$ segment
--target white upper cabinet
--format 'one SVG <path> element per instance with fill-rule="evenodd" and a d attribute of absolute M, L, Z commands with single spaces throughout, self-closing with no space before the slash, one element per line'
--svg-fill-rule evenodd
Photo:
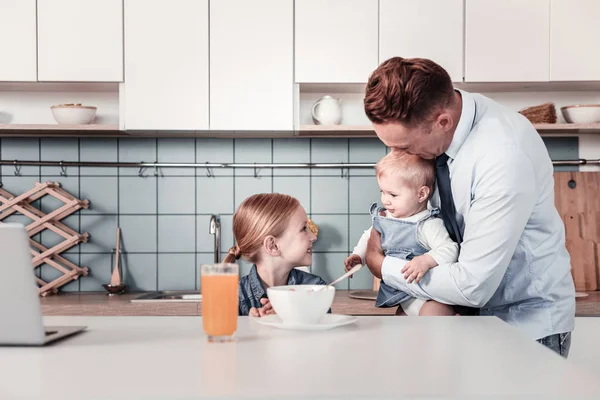
<path fill-rule="evenodd" d="M 37 0 L 38 22 L 38 81 L 76 81 L 99 82 L 118 82 L 123 80 L 123 7 L 122 0 Z"/>
<path fill-rule="evenodd" d="M 463 82 L 463 0 L 380 0 L 379 19 L 379 59 L 380 63 L 392 57 L 399 56 L 405 58 L 428 58 L 439 64 L 446 69 L 454 82 Z"/>
<path fill-rule="evenodd" d="M 292 130 L 294 113 L 293 78 L 293 0 L 219 0 L 210 2 L 210 130 Z"/>
<path fill-rule="evenodd" d="M 295 81 L 301 83 L 343 82 L 352 83 L 367 82 L 369 76 L 378 64 L 378 0 L 295 0 Z"/>
<path fill-rule="evenodd" d="M 0 81 L 36 81 L 37 77 L 36 52 L 36 0 L 0 0 Z"/>
<path fill-rule="evenodd" d="M 528 82 L 549 80 L 549 46 L 550 0 L 466 0 L 465 82 Z"/>
<path fill-rule="evenodd" d="M 550 80 L 555 81 L 600 81 L 600 0 L 551 0 L 550 42 Z"/>
<path fill-rule="evenodd" d="M 209 126 L 208 82 L 209 54 L 209 41 L 208 0 L 124 0 L 125 59 L 124 108 L 124 117 L 125 129 L 190 130 L 207 130 Z"/>

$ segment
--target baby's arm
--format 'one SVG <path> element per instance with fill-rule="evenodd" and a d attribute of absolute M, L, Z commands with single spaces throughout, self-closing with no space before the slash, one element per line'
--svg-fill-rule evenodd
<path fill-rule="evenodd" d="M 364 263 L 366 255 L 367 244 L 370 237 L 372 227 L 363 233 L 357 244 L 353 250 L 352 254 L 346 258 L 345 262 L 345 266 L 346 272 L 354 266 L 358 264 Z"/>

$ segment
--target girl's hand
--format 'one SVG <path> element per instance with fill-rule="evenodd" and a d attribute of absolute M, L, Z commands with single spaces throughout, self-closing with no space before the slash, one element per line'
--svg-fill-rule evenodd
<path fill-rule="evenodd" d="M 262 307 L 258 308 L 252 307 L 249 312 L 249 316 L 256 317 L 262 317 L 268 315 L 275 314 L 275 312 L 268 298 L 263 298 L 259 300 L 261 301 Z"/>

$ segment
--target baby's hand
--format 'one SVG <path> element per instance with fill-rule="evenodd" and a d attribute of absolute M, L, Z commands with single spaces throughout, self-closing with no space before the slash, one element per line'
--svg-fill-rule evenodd
<path fill-rule="evenodd" d="M 345 271 L 347 272 L 356 265 L 361 264 L 362 264 L 362 260 L 361 257 L 356 254 L 353 254 L 346 258 L 344 262 L 345 266 Z M 352 278 L 352 275 L 349 277 Z"/>
<path fill-rule="evenodd" d="M 415 257 L 408 263 L 404 266 L 401 272 L 404 273 L 404 278 L 407 279 L 407 283 L 413 282 L 418 283 L 428 270 L 438 265 L 437 263 L 433 258 L 427 254 L 423 254 L 425 255 Z"/>
<path fill-rule="evenodd" d="M 262 317 L 268 315 L 275 314 L 275 312 L 268 298 L 264 298 L 260 299 L 262 306 L 261 308 L 257 308 L 253 307 L 249 310 L 249 316 L 256 317 Z"/>

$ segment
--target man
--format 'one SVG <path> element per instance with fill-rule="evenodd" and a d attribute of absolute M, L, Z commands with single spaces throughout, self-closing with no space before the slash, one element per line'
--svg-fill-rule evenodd
<path fill-rule="evenodd" d="M 408 284 L 403 272 L 407 261 L 385 256 L 381 250 L 379 234 L 373 229 L 366 256 L 367 264 L 372 273 L 393 287 L 423 299 L 431 299 L 448 304 L 480 308 L 480 315 L 494 315 L 523 330 L 527 335 L 567 358 L 570 345 L 570 333 L 574 328 L 575 300 L 574 284 L 570 272 L 570 258 L 565 246 L 564 226 L 554 205 L 553 167 L 546 148 L 538 133 L 526 118 L 481 95 L 454 90 L 450 77 L 442 67 L 427 59 L 405 59 L 396 57 L 383 62 L 369 77 L 364 102 L 365 110 L 380 140 L 394 151 L 403 151 L 429 159 L 436 159 L 436 177 L 438 192 L 431 202 L 439 208 L 450 235 L 461 245 L 458 263 L 440 265 L 430 270 L 419 283 Z"/>

